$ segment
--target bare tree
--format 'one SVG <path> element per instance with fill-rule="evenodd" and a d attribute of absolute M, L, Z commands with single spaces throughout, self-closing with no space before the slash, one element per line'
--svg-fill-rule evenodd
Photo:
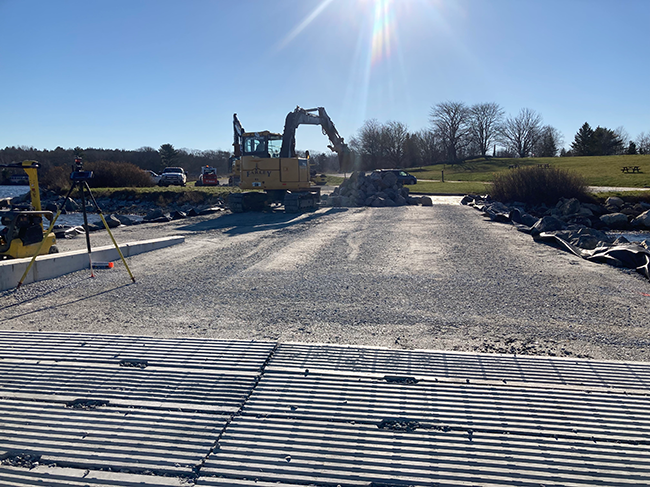
<path fill-rule="evenodd" d="M 439 103 L 432 108 L 430 116 L 430 120 L 434 131 L 441 141 L 445 149 L 447 160 L 453 163 L 457 161 L 459 153 L 468 142 L 468 136 L 469 108 L 462 102 L 454 102 L 449 101 Z"/>
<path fill-rule="evenodd" d="M 626 148 L 624 144 L 626 140 L 627 141 L 630 141 L 630 137 L 628 132 L 627 131 L 623 126 L 619 126 L 613 131 L 616 136 L 622 141 L 621 147 L 617 149 L 616 155 L 620 155 L 624 153 Z"/>
<path fill-rule="evenodd" d="M 469 110 L 469 117 L 468 119 L 469 131 L 472 143 L 481 155 L 485 157 L 489 149 L 496 140 L 504 114 L 503 109 L 496 103 L 482 103 L 473 105 Z"/>
<path fill-rule="evenodd" d="M 512 151 L 522 158 L 530 155 L 541 134 L 542 124 L 542 116 L 533 110 L 524 107 L 515 118 L 508 117 L 502 126 L 499 137 L 500 141 L 507 149 Z"/>
<path fill-rule="evenodd" d="M 417 143 L 421 165 L 432 165 L 444 160 L 444 149 L 440 141 L 434 132 L 431 130 L 424 129 L 414 134 L 414 137 L 417 137 Z"/>
<path fill-rule="evenodd" d="M 361 166 L 357 169 L 368 170 L 379 168 L 386 154 L 384 138 L 384 131 L 382 125 L 375 119 L 371 119 L 366 121 L 360 130 L 358 134 L 351 139 L 349 144 L 352 149 L 360 155 L 361 159 Z"/>
<path fill-rule="evenodd" d="M 396 168 L 400 168 L 404 166 L 405 158 L 405 146 L 406 142 L 409 137 L 408 129 L 406 125 L 400 122 L 390 121 L 382 127 L 383 139 L 386 145 L 386 158 L 390 166 Z"/>
<path fill-rule="evenodd" d="M 650 154 L 650 133 L 646 135 L 644 131 L 637 137 L 636 142 L 637 150 L 639 154 Z"/>

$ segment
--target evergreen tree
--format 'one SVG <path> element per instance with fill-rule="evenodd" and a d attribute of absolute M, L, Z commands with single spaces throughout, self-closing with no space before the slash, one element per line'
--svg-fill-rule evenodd
<path fill-rule="evenodd" d="M 592 155 L 602 156 L 622 154 L 624 148 L 624 144 L 622 139 L 613 130 L 598 126 L 594 131 L 592 137 Z"/>
<path fill-rule="evenodd" d="M 635 141 L 630 141 L 628 146 L 627 153 L 627 154 L 631 155 L 635 155 L 637 154 L 637 150 L 636 145 L 634 142 Z"/>
<path fill-rule="evenodd" d="M 174 148 L 172 144 L 164 144 L 160 147 L 159 151 L 161 159 L 161 168 L 163 169 L 170 166 L 175 166 L 179 156 L 179 152 Z"/>
<path fill-rule="evenodd" d="M 593 139 L 594 131 L 586 121 L 576 134 L 573 142 L 571 145 L 571 149 L 574 156 L 588 156 L 593 155 Z"/>

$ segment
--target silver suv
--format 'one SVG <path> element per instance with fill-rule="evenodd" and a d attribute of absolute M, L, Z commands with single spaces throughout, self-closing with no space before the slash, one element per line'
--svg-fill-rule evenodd
<path fill-rule="evenodd" d="M 187 179 L 186 174 L 183 168 L 179 167 L 166 167 L 160 177 L 159 185 L 162 186 L 176 185 L 185 186 Z"/>

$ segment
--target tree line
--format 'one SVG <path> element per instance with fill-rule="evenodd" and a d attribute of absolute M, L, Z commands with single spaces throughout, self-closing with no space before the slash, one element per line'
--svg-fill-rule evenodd
<path fill-rule="evenodd" d="M 461 102 L 445 101 L 431 107 L 428 128 L 412 133 L 402 122 L 392 121 L 383 124 L 374 119 L 366 121 L 350 141 L 350 145 L 357 155 L 357 168 L 364 170 L 383 168 L 410 168 L 442 163 L 453 164 L 479 157 L 511 157 L 516 158 L 595 155 L 650 154 L 650 135 L 640 134 L 635 141 L 630 140 L 622 126 L 615 130 L 599 127 L 592 130 L 586 122 L 578 132 L 569 150 L 564 147 L 563 135 L 554 127 L 544 123 L 541 114 L 529 108 L 522 108 L 517 115 L 506 115 L 502 107 L 496 103 L 481 103 L 470 105 Z"/>
<path fill-rule="evenodd" d="M 182 166 L 191 176 L 200 174 L 202 166 L 208 165 L 217 168 L 218 172 L 225 175 L 229 172 L 229 152 L 217 150 L 205 150 L 175 149 L 172 144 L 164 144 L 157 150 L 151 147 L 143 147 L 136 150 L 105 149 L 89 148 L 83 149 L 79 147 L 72 149 L 65 149 L 58 147 L 53 150 L 39 150 L 32 147 L 6 147 L 0 150 L 0 163 L 10 163 L 21 162 L 25 160 L 35 160 L 39 162 L 44 173 L 55 167 L 62 167 L 66 169 L 72 166 L 76 157 L 81 157 L 84 162 L 93 163 L 123 163 L 132 164 L 141 169 L 160 172 L 167 166 Z"/>

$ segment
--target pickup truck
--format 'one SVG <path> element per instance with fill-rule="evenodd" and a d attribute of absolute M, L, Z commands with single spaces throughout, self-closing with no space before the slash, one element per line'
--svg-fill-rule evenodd
<path fill-rule="evenodd" d="M 186 174 L 183 168 L 179 167 L 166 167 L 160 177 L 159 186 L 163 186 L 176 185 L 185 186 L 187 179 Z"/>

